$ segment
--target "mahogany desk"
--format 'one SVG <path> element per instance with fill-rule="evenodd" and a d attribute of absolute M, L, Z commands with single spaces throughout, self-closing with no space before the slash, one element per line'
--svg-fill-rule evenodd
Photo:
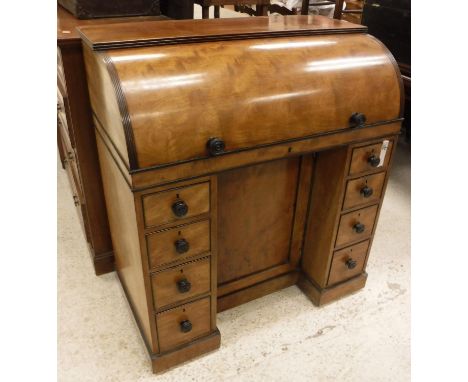
<path fill-rule="evenodd" d="M 216 325 L 216 313 L 296 283 L 316 305 L 323 305 L 364 287 L 368 275 L 365 270 L 388 178 L 388 172 L 402 120 L 403 87 L 398 67 L 386 47 L 368 34 L 363 26 L 317 16 L 280 16 L 239 19 L 169 21 L 82 27 L 83 48 L 107 208 L 118 273 L 157 372 L 219 347 L 221 337 Z"/>

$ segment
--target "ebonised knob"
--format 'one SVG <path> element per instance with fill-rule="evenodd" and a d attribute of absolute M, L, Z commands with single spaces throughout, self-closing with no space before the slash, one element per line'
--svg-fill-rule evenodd
<path fill-rule="evenodd" d="M 180 328 L 183 333 L 186 333 L 191 331 L 192 329 L 192 323 L 188 320 L 184 320 L 180 322 Z"/>
<path fill-rule="evenodd" d="M 373 154 L 372 155 L 368 157 L 368 163 L 373 167 L 377 167 L 380 163 L 380 158 L 377 156 Z"/>
<path fill-rule="evenodd" d="M 357 222 L 359 223 L 357 223 L 353 226 L 353 230 L 354 229 L 356 233 L 360 233 L 364 232 L 365 228 L 365 225 L 361 223 Z"/>
<path fill-rule="evenodd" d="M 346 261 L 345 265 L 346 265 L 348 269 L 354 269 L 356 267 L 357 263 L 354 259 L 350 258 Z"/>
<path fill-rule="evenodd" d="M 182 279 L 177 282 L 177 286 L 180 293 L 185 293 L 190 291 L 191 287 L 191 283 L 186 279 Z"/>
<path fill-rule="evenodd" d="M 361 188 L 360 192 L 362 196 L 366 198 L 370 197 L 373 193 L 373 189 L 367 185 L 362 188 Z"/>
<path fill-rule="evenodd" d="M 214 138 L 210 138 L 207 143 L 207 147 L 210 154 L 210 155 L 215 156 L 223 153 L 225 149 L 225 143 L 222 139 L 215 137 Z"/>
<path fill-rule="evenodd" d="M 189 249 L 189 244 L 187 240 L 185 239 L 179 239 L 174 242 L 175 248 L 177 253 L 181 254 L 186 253 Z"/>
<path fill-rule="evenodd" d="M 180 200 L 173 203 L 172 208 L 173 213 L 178 217 L 181 217 L 187 214 L 188 210 L 188 206 L 184 201 Z"/>
<path fill-rule="evenodd" d="M 357 113 L 353 113 L 350 118 L 349 121 L 353 127 L 358 127 L 364 125 L 366 121 L 366 117 L 363 113 L 355 112 Z"/>

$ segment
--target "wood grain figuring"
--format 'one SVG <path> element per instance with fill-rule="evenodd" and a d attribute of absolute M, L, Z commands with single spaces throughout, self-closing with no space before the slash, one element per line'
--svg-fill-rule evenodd
<path fill-rule="evenodd" d="M 300 162 L 298 158 L 291 158 L 248 167 L 223 173 L 218 176 L 218 284 L 222 284 L 289 262 L 291 237 L 293 226 L 293 217 L 298 180 Z"/>
<path fill-rule="evenodd" d="M 187 260 L 191 257 L 210 252 L 210 222 L 206 220 L 199 222 L 176 227 L 152 234 L 147 236 L 147 241 L 150 265 L 151 269 L 157 267 L 173 262 Z M 175 241 L 185 239 L 189 243 L 189 248 L 187 252 L 181 254 L 176 251 Z"/>
<path fill-rule="evenodd" d="M 159 168 L 155 171 L 145 171 L 133 173 L 132 178 L 133 185 L 136 190 L 147 188 L 176 181 L 177 179 L 192 178 L 199 176 L 203 176 L 236 168 L 281 158 L 295 157 L 299 155 L 319 151 L 332 149 L 342 144 L 342 142 L 356 143 L 399 133 L 402 124 L 398 122 L 368 128 L 347 130 L 344 132 L 306 139 L 298 141 L 279 144 L 253 150 L 244 151 L 231 155 L 225 155 L 214 158 L 206 159 L 183 163 L 177 165 Z"/>
<path fill-rule="evenodd" d="M 246 39 L 267 37 L 312 35 L 346 33 L 364 33 L 368 29 L 364 26 L 348 23 L 321 16 L 302 16 L 286 17 L 277 16 L 273 17 L 236 18 L 217 20 L 205 20 L 173 21 L 137 23 L 133 22 L 119 25 L 119 28 L 104 25 L 94 26 L 80 26 L 79 30 L 84 41 L 94 49 L 98 50 L 150 45 L 214 41 L 221 39 Z"/>
<path fill-rule="evenodd" d="M 339 225 L 336 242 L 337 247 L 365 239 L 371 235 L 374 225 L 378 207 L 377 205 L 376 205 L 342 215 Z M 362 233 L 358 233 L 354 228 L 357 223 L 363 224 L 366 227 Z"/>
<path fill-rule="evenodd" d="M 170 304 L 172 304 L 210 292 L 210 258 L 191 262 L 159 272 L 153 275 L 152 280 L 154 303 L 155 308 L 159 309 Z M 178 282 L 185 279 L 191 283 L 190 291 L 182 293 L 178 288 Z"/>
<path fill-rule="evenodd" d="M 363 172 L 370 171 L 375 171 L 373 172 L 381 171 L 386 169 L 388 165 L 392 150 L 393 142 L 390 140 L 384 162 L 382 166 L 372 167 L 368 161 L 368 159 L 371 155 L 375 155 L 379 156 L 381 151 L 382 146 L 382 142 L 366 146 L 355 148 L 353 151 L 349 173 L 351 175 L 355 175 Z"/>
<path fill-rule="evenodd" d="M 209 183 L 205 182 L 187 187 L 177 188 L 158 193 L 147 195 L 143 197 L 143 204 L 146 228 L 172 222 L 179 221 L 209 212 L 210 204 Z M 176 216 L 172 209 L 172 205 L 177 201 L 183 201 L 188 206 L 188 210 L 187 214 L 181 217 Z"/>
<path fill-rule="evenodd" d="M 159 335 L 159 340 L 161 352 L 165 352 L 185 343 L 187 343 L 201 336 L 209 334 L 211 330 L 210 325 L 210 298 L 204 298 L 204 299 L 188 304 L 157 314 L 156 318 Z M 189 320 L 192 325 L 192 330 L 187 333 L 181 332 L 180 323 L 185 320 Z"/>
<path fill-rule="evenodd" d="M 385 178 L 385 172 L 376 174 L 362 177 L 357 179 L 349 180 L 347 183 L 344 202 L 343 205 L 343 209 L 347 209 L 359 206 L 365 204 L 378 202 L 381 196 L 383 186 Z M 372 189 L 372 193 L 369 197 L 365 197 L 362 191 L 365 187 Z"/>
<path fill-rule="evenodd" d="M 336 233 L 336 228 L 339 217 L 342 197 L 343 193 L 342 186 L 345 177 L 348 154 L 348 147 L 344 147 L 336 149 L 322 152 L 318 154 L 315 163 L 313 182 L 310 200 L 310 206 L 305 237 L 301 269 L 322 288 L 326 286 L 332 255 L 332 251 Z"/>
<path fill-rule="evenodd" d="M 137 320 L 140 324 L 146 343 L 151 344 L 151 350 L 156 353 L 158 349 L 154 345 L 151 335 L 150 314 L 147 303 L 142 261 L 141 256 L 137 220 L 133 195 L 101 139 L 97 135 L 97 144 L 105 194 L 115 258 L 115 265 L 119 273 L 121 281 L 124 284 L 130 298 L 130 303 L 133 307 Z"/>
<path fill-rule="evenodd" d="M 128 59 L 128 49 L 112 50 L 107 53 L 114 66 L 124 94 L 132 126 L 139 168 L 143 168 L 199 158 L 208 157 L 206 142 L 213 136 L 224 140 L 227 153 L 290 139 L 350 128 L 349 118 L 356 111 L 364 113 L 369 123 L 399 119 L 400 105 L 400 89 L 396 72 L 385 47 L 364 35 L 358 35 L 308 37 L 215 42 L 206 44 L 141 48 L 132 49 L 132 57 L 138 57 L 136 61 Z M 235 86 L 224 78 L 227 71 L 236 80 Z M 109 102 L 116 105 L 115 95 L 106 91 Z M 347 70 L 345 64 L 339 64 L 343 58 L 353 66 L 353 70 Z M 192 126 L 197 126 L 197 134 L 190 133 Z M 276 74 L 281 67 L 281 81 Z M 154 109 L 154 105 L 158 105 L 157 111 L 147 112 Z M 340 93 L 333 90 L 338 85 Z M 217 106 L 221 99 L 223 107 Z M 237 65 L 240 59 L 244 65 Z M 271 81 L 273 75 L 278 79 Z"/>
<path fill-rule="evenodd" d="M 335 252 L 331 266 L 330 275 L 328 281 L 328 285 L 333 285 L 351 278 L 361 273 L 364 269 L 367 252 L 369 245 L 369 241 L 365 241 L 365 242 L 354 245 Z M 351 269 L 347 266 L 346 262 L 350 260 L 350 259 L 356 261 L 356 266 Z"/>
<path fill-rule="evenodd" d="M 104 54 L 100 55 L 95 55 L 84 45 L 83 52 L 86 68 L 89 94 L 93 111 L 118 152 L 126 167 L 130 168 L 129 154 L 122 119 L 125 117 L 121 115 L 118 101 L 113 83 L 109 73 Z"/>

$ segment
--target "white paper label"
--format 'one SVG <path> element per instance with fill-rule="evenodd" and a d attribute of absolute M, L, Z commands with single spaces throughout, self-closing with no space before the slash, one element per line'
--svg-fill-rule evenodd
<path fill-rule="evenodd" d="M 383 166 L 384 162 L 385 162 L 385 158 L 389 143 L 389 140 L 384 140 L 382 144 L 380 155 L 380 162 L 378 166 L 376 167 L 380 167 Z"/>

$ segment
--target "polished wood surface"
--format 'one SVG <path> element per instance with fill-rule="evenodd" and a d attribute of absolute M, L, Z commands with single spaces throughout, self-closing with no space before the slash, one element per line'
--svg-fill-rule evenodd
<path fill-rule="evenodd" d="M 205 182 L 187 187 L 177 188 L 158 193 L 145 195 L 143 199 L 143 205 L 146 227 L 150 227 L 172 222 L 208 213 L 210 206 L 209 183 Z M 179 201 L 185 203 L 188 209 L 187 213 L 180 217 L 176 215 L 172 209 L 173 204 Z"/>
<path fill-rule="evenodd" d="M 180 43 L 199 42 L 223 39 L 221 40 L 286 36 L 314 35 L 344 33 L 366 33 L 366 27 L 320 16 L 295 16 L 291 17 L 276 16 L 272 17 L 266 17 L 201 20 L 184 20 L 157 22 L 149 22 L 141 23 L 131 22 L 119 25 L 118 29 L 110 25 L 99 25 L 81 26 L 79 30 L 84 41 L 94 49 L 112 49 L 135 46 Z"/>
<path fill-rule="evenodd" d="M 297 158 L 292 159 L 276 161 L 235 170 L 221 174 L 218 178 L 219 221 L 218 236 L 218 283 L 222 284 L 290 262 L 290 246 L 299 171 L 299 162 Z"/>
<path fill-rule="evenodd" d="M 364 242 L 360 243 L 335 252 L 333 256 L 328 283 L 328 285 L 333 285 L 351 278 L 360 274 L 364 269 L 365 262 L 369 245 L 369 240 Z M 351 260 L 356 262 L 353 268 L 352 268 L 346 264 Z"/>
<path fill-rule="evenodd" d="M 385 178 L 385 172 L 383 172 L 378 174 L 370 175 L 355 179 L 349 180 L 346 187 L 343 209 L 347 209 L 370 203 L 376 203 L 380 199 Z M 372 194 L 368 197 L 364 192 L 365 187 L 372 190 Z"/>
<path fill-rule="evenodd" d="M 365 239 L 370 236 L 372 232 L 377 211 L 377 206 L 372 206 L 343 215 L 340 220 L 337 236 L 336 246 L 341 246 Z M 362 232 L 358 232 L 355 228 L 356 224 L 360 224 L 364 225 L 364 229 Z"/>
<path fill-rule="evenodd" d="M 189 262 L 182 265 L 170 268 L 153 275 L 152 280 L 154 300 L 155 308 L 158 310 L 168 305 L 180 302 L 210 292 L 210 258 Z M 177 284 L 186 280 L 192 285 L 189 290 L 185 292 L 180 291 Z"/>
<path fill-rule="evenodd" d="M 151 324 L 150 313 L 152 309 L 147 300 L 143 270 L 143 260 L 141 256 L 134 197 L 121 175 L 116 165 L 102 141 L 98 137 L 97 141 L 108 213 L 116 264 L 120 279 L 130 298 L 136 318 L 142 328 L 144 336 L 153 352 L 158 352 L 158 344 L 154 341 L 148 341 L 151 337 Z"/>
<path fill-rule="evenodd" d="M 121 179 L 106 182 L 105 188 L 125 188 L 125 194 L 133 195 L 134 223 L 137 229 L 126 232 L 133 238 L 119 238 L 123 233 L 117 227 L 114 241 L 139 243 L 140 267 L 130 268 L 134 284 L 138 279 L 144 290 L 126 288 L 133 311 L 140 311 L 133 300 L 147 302 L 150 333 L 141 330 L 149 348 L 154 371 L 160 371 L 220 346 L 215 313 L 295 284 L 317 305 L 328 303 L 364 287 L 367 277 L 366 264 L 388 177 L 388 170 L 401 124 L 401 78 L 392 58 L 381 44 L 361 31 L 345 27 L 345 34 L 329 28 L 329 21 L 324 21 L 321 29 L 314 29 L 309 36 L 294 36 L 287 27 L 279 31 L 290 36 L 252 34 L 247 40 L 245 34 L 221 36 L 218 21 L 210 33 L 222 42 L 192 31 L 181 31 L 182 38 L 135 29 L 131 33 L 120 30 L 108 34 L 109 40 L 122 33 L 129 38 L 112 45 L 85 45 L 90 90 L 100 148 L 106 151 L 102 163 L 113 162 L 113 174 Z M 187 308 L 202 302 L 206 304 L 193 319 L 203 331 L 191 338 L 195 327 L 187 324 Z M 153 46 L 134 46 L 138 32 L 148 37 L 143 43 Z M 298 25 L 306 19 L 290 18 L 292 25 Z M 215 137 L 220 150 L 216 152 L 210 144 Z M 114 138 L 113 129 L 121 129 L 120 140 Z M 243 20 L 255 30 L 259 22 Z M 105 28 L 91 32 L 104 36 Z M 127 210 L 116 203 L 112 208 Z M 119 152 L 128 153 L 128 161 Z"/>
<path fill-rule="evenodd" d="M 382 149 L 383 142 L 379 142 L 379 143 L 371 145 L 361 147 L 354 149 L 349 172 L 351 176 L 365 172 L 373 172 L 382 170 L 387 168 L 390 159 L 390 155 L 386 155 L 382 163 L 377 167 L 373 167 L 369 162 L 369 158 L 373 155 L 380 156 Z M 391 152 L 393 143 L 389 141 L 387 152 Z"/>
<path fill-rule="evenodd" d="M 178 345 L 189 342 L 197 338 L 210 333 L 210 298 L 205 298 L 192 303 L 183 305 L 176 308 L 160 313 L 156 317 L 157 323 L 160 334 L 159 339 L 162 353 L 170 350 Z M 192 329 L 186 333 L 182 332 L 180 328 L 180 323 L 187 319 L 192 325 Z"/>
<path fill-rule="evenodd" d="M 192 257 L 205 254 L 210 251 L 210 224 L 209 220 L 204 220 L 199 222 L 184 225 L 169 229 L 164 230 L 147 236 L 148 254 L 151 268 L 162 266 L 170 263 L 189 260 Z M 182 253 L 178 252 L 176 248 L 176 242 L 179 240 L 185 240 L 188 244 L 188 249 Z"/>
<path fill-rule="evenodd" d="M 83 25 L 94 25 L 108 23 L 118 23 L 139 20 L 155 20 L 168 19 L 160 16 L 143 18 L 131 18 L 83 20 L 79 20 L 59 5 L 57 11 L 57 86 L 63 98 L 63 111 L 68 122 L 67 131 L 62 134 L 58 131 L 58 141 L 67 140 L 72 141 L 74 164 L 77 169 L 77 177 L 68 176 L 73 189 L 82 189 L 82 199 L 77 206 L 79 217 L 88 242 L 91 256 L 96 274 L 103 274 L 114 270 L 114 258 L 100 171 L 90 103 L 89 98 L 81 42 L 76 27 Z M 60 157 L 64 165 L 65 154 Z"/>
<path fill-rule="evenodd" d="M 400 115 L 400 84 L 388 52 L 380 43 L 364 34 L 358 34 L 289 38 L 269 40 L 246 40 L 231 42 L 215 42 L 208 44 L 157 47 L 157 54 L 154 47 L 131 49 L 132 55 L 138 56 L 138 66 L 128 59 L 128 50 L 116 50 L 100 55 L 100 69 L 104 60 L 111 61 L 126 99 L 108 101 L 109 105 L 125 104 L 128 115 L 121 112 L 121 119 L 128 122 L 126 126 L 113 124 L 112 129 L 132 130 L 131 141 L 127 140 L 128 152 L 134 152 L 133 162 L 136 169 L 208 157 L 206 145 L 211 136 L 224 139 L 226 152 L 236 152 L 242 149 L 267 145 L 273 142 L 288 141 L 350 128 L 349 118 L 357 111 L 366 114 L 367 124 L 398 119 Z M 235 86 L 223 79 L 226 72 L 236 79 Z M 270 81 L 281 66 L 281 81 Z M 156 114 L 147 112 L 155 103 L 159 106 Z M 197 126 L 197 135 L 189 134 L 192 125 Z M 103 89 L 99 94 L 116 94 Z M 339 94 L 332 89 L 340 83 Z M 211 107 L 221 101 L 224 107 Z M 179 68 L 183 68 L 183 74 L 177 74 Z M 290 89 L 290 83 L 295 83 L 294 90 Z M 360 92 L 354 91 L 358 83 Z M 242 58 L 243 65 L 236 64 Z M 344 62 L 341 56 L 349 57 Z M 387 92 L 379 91 L 383 86 Z M 175 136 L 174 131 L 182 132 Z"/>

